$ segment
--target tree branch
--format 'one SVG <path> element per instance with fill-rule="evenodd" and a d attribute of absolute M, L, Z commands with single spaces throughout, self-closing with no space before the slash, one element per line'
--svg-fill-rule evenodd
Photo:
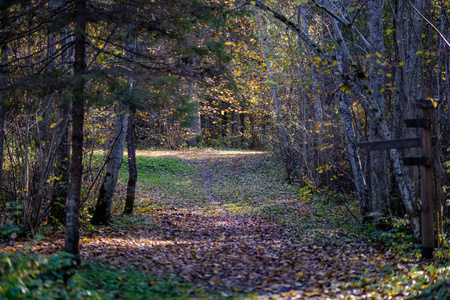
<path fill-rule="evenodd" d="M 449 48 L 450 47 L 450 43 L 438 29 L 422 14 L 410 1 L 406 0 L 407 3 L 418 13 L 420 17 L 424 20 L 436 31 L 446 44 Z"/>

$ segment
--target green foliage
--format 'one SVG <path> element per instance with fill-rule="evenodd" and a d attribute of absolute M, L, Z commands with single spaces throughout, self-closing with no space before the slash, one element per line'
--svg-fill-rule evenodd
<path fill-rule="evenodd" d="M 91 294 L 90 292 L 82 288 L 67 284 L 67 281 L 71 275 L 71 260 L 69 256 L 63 253 L 58 255 L 49 257 L 30 255 L 23 255 L 19 253 L 2 253 L 0 256 L 0 294 L 2 298 L 9 299 L 82 299 Z"/>
<path fill-rule="evenodd" d="M 25 227 L 21 225 L 17 224 L 16 220 L 22 213 L 22 205 L 15 201 L 7 201 L 2 205 L 5 205 L 5 217 L 0 224 L 0 240 L 4 240 L 13 239 L 19 235 L 25 233 Z"/>
<path fill-rule="evenodd" d="M 188 299 L 193 291 L 193 285 L 182 281 L 177 278 L 156 279 L 143 272 L 127 268 L 126 270 L 98 264 L 83 263 L 78 269 L 71 268 L 71 259 L 69 255 L 64 253 L 47 257 L 36 255 L 25 255 L 18 253 L 1 253 L 0 258 L 0 299 L 7 299 Z"/>
<path fill-rule="evenodd" d="M 177 278 L 170 278 L 158 280 L 145 273 L 131 269 L 121 269 L 108 266 L 93 264 L 94 265 L 84 264 L 77 275 L 75 279 L 79 285 L 95 292 L 91 293 L 100 299 L 188 299 L 193 288 L 192 284 L 184 282 Z"/>
<path fill-rule="evenodd" d="M 381 221 L 367 225 L 363 228 L 363 232 L 371 242 L 373 242 L 380 246 L 384 247 L 388 253 L 392 253 L 394 255 L 399 255 L 405 257 L 418 257 L 420 245 L 415 243 L 414 235 L 409 232 L 409 228 L 405 227 L 405 221 L 397 218 L 392 218 L 392 220 L 389 227 L 380 224 Z"/>

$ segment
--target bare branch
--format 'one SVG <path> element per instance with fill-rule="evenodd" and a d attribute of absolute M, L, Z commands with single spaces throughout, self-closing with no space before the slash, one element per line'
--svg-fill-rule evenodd
<path fill-rule="evenodd" d="M 436 31 L 446 44 L 449 48 L 450 47 L 450 43 L 438 29 L 422 14 L 410 1 L 406 0 L 407 3 L 418 13 L 420 17 L 424 20 Z"/>

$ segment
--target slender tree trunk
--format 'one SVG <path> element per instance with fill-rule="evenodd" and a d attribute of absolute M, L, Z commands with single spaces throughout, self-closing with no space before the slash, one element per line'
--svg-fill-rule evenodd
<path fill-rule="evenodd" d="M 348 96 L 345 92 L 341 91 L 340 94 L 340 101 L 341 113 L 345 129 L 347 144 L 348 155 L 352 168 L 356 190 L 357 190 L 360 206 L 360 211 L 363 221 L 367 220 L 369 215 L 371 212 L 371 202 L 369 190 L 365 178 L 357 148 L 357 139 L 354 131 L 352 119 L 350 102 Z M 341 72 L 348 72 L 342 56 L 342 52 L 339 48 L 337 51 L 337 60 L 340 64 Z"/>
<path fill-rule="evenodd" d="M 128 119 L 127 130 L 127 141 L 128 157 L 129 175 L 127 187 L 127 191 L 124 212 L 124 214 L 131 214 L 133 213 L 135 198 L 135 194 L 137 179 L 136 149 L 135 134 L 135 108 L 131 108 Z"/>
<path fill-rule="evenodd" d="M 103 182 L 100 188 L 94 213 L 91 222 L 94 225 L 107 225 L 109 224 L 112 212 L 112 208 L 113 198 L 118 179 L 120 169 L 122 164 L 125 145 L 125 141 L 127 128 L 128 108 L 121 99 L 118 104 L 115 120 L 112 148 L 108 157 L 107 160 L 105 175 Z"/>
<path fill-rule="evenodd" d="M 75 263 L 80 263 L 80 258 L 78 245 L 79 243 L 79 208 L 81 193 L 81 189 L 83 165 L 83 142 L 84 110 L 85 100 L 84 89 L 85 81 L 83 77 L 86 67 L 86 40 L 85 36 L 86 26 L 86 0 L 76 0 L 75 5 L 75 46 L 74 75 L 75 79 L 72 103 L 72 153 L 70 182 L 66 221 L 66 228 L 65 251 L 72 254 L 74 259 Z"/>
<path fill-rule="evenodd" d="M 69 127 L 60 127 L 60 130 L 64 130 L 63 136 L 62 140 L 57 149 L 56 156 L 55 177 L 58 179 L 54 181 L 50 211 L 50 216 L 53 221 L 64 224 L 67 223 L 65 219 L 68 193 L 70 164 L 69 165 L 70 156 Z M 59 34 L 60 36 L 60 40 L 65 41 L 61 44 L 61 48 L 66 48 L 63 54 L 62 52 L 61 64 L 64 71 L 68 73 L 70 69 L 70 64 L 67 62 L 74 58 L 73 57 L 72 47 L 68 47 L 70 31 L 70 27 L 66 26 L 61 29 Z M 65 103 L 64 99 L 62 99 L 58 111 L 58 119 L 70 119 L 70 103 Z M 55 5 L 62 5 L 61 0 L 55 0 Z M 63 94 L 61 98 L 64 98 Z"/>
<path fill-rule="evenodd" d="M 68 194 L 69 172 L 70 165 L 69 164 L 70 150 L 68 126 L 63 126 L 60 130 L 59 134 L 62 134 L 62 138 L 61 142 L 58 146 L 56 153 L 56 166 L 54 175 L 57 179 L 55 181 L 53 188 L 52 198 L 50 212 L 51 217 L 55 222 L 65 224 L 66 204 Z M 60 110 L 59 114 L 64 118 L 70 118 L 67 112 L 69 108 L 63 109 L 65 110 Z"/>
<path fill-rule="evenodd" d="M 115 120 L 113 137 L 114 137 L 112 148 L 107 161 L 106 170 L 104 180 L 100 188 L 96 206 L 91 223 L 94 225 L 108 225 L 111 219 L 112 211 L 113 198 L 123 160 L 123 156 L 128 128 L 129 103 L 125 103 L 124 99 L 120 99 L 118 105 Z M 126 39 L 127 58 L 131 61 L 134 59 L 137 47 L 136 27 L 132 25 L 128 28 L 127 41 Z M 133 66 L 130 66 L 130 73 L 127 79 L 129 87 L 128 92 L 131 94 L 133 90 L 133 83 L 134 79 L 133 75 Z M 131 13 L 135 13 L 135 7 L 125 6 L 125 9 Z M 133 129 L 133 138 L 134 136 L 134 127 Z M 135 156 L 134 152 L 131 156 Z M 130 193 L 135 192 L 130 190 Z M 127 191 L 127 198 L 128 196 L 128 189 Z M 134 201 L 134 194 L 133 196 L 133 203 Z"/>
<path fill-rule="evenodd" d="M 385 59 L 383 56 L 384 51 L 383 34 L 383 17 L 384 1 L 376 0 L 370 0 L 368 3 L 368 8 L 370 12 L 369 17 L 370 55 L 371 53 L 369 77 L 370 75 L 370 88 L 372 92 L 374 102 L 381 111 L 382 114 L 385 114 L 384 96 L 381 91 L 384 87 L 384 72 L 381 64 Z M 375 220 L 380 217 L 386 215 L 387 211 L 388 188 L 387 159 L 387 153 L 384 151 L 372 151 L 370 154 L 370 187 L 372 204 Z M 383 140 L 379 133 L 379 129 L 374 121 L 369 118 L 369 139 L 372 141 Z"/>

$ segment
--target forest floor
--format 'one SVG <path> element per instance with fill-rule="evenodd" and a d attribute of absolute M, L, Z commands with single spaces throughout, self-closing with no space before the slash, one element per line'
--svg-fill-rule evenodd
<path fill-rule="evenodd" d="M 377 246 L 361 233 L 357 219 L 357 203 L 345 194 L 335 194 L 330 198 L 320 197 L 310 190 L 286 184 L 282 168 L 269 154 L 262 152 L 203 150 L 179 151 L 138 151 L 139 180 L 135 213 L 132 217 L 118 214 L 122 209 L 121 202 L 117 200 L 115 223 L 108 227 L 92 227 L 86 223 L 82 227 L 80 249 L 86 267 L 99 264 L 119 270 L 136 270 L 153 278 L 144 285 L 155 285 L 152 298 L 197 299 L 384 299 L 404 299 L 419 295 L 423 291 L 437 286 L 430 294 L 436 294 L 450 277 L 450 266 L 439 259 L 424 262 L 411 255 L 402 256 L 384 247 Z M 62 231 L 45 235 L 38 241 L 16 242 L 2 248 L 6 251 L 26 250 L 33 253 L 50 254 L 59 252 L 64 244 Z M 114 274 L 113 283 L 101 279 L 101 275 L 84 271 L 81 276 L 93 276 L 88 280 L 99 281 L 92 286 L 101 297 L 103 292 L 116 299 L 128 299 L 127 295 L 119 291 L 112 296 L 107 284 L 127 286 L 139 284 L 129 273 Z M 117 199 L 122 199 L 125 190 L 126 168 L 124 168 L 118 192 Z M 141 295 L 143 299 L 150 296 Z"/>

